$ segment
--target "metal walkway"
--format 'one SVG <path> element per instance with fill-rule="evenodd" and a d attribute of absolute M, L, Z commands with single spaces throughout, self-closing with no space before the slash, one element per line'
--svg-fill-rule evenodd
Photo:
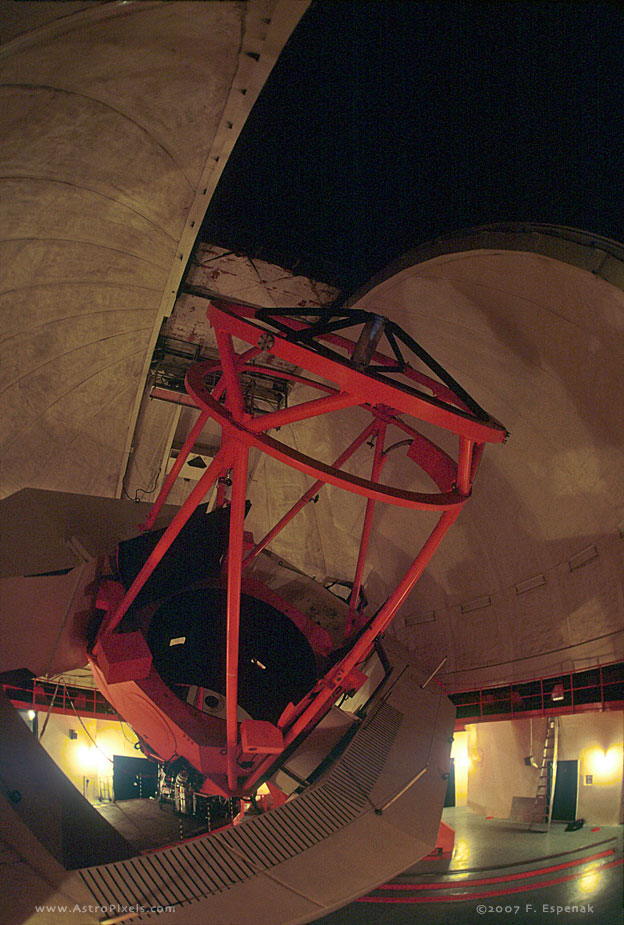
<path fill-rule="evenodd" d="M 228 890 L 235 885 L 263 873 L 319 843 L 350 823 L 364 811 L 371 808 L 370 793 L 380 774 L 401 722 L 402 714 L 384 702 L 372 718 L 366 722 L 341 757 L 320 784 L 278 808 L 223 832 L 198 838 L 186 843 L 124 861 L 81 870 L 80 876 L 98 905 L 104 907 L 183 907 L 211 895 Z M 141 920 L 153 917 L 148 913 L 133 918 Z"/>

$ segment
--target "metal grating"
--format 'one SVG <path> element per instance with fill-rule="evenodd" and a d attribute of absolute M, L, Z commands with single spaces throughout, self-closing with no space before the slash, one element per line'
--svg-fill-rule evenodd
<path fill-rule="evenodd" d="M 213 894 L 224 891 L 297 855 L 317 844 L 348 824 L 371 806 L 370 793 L 381 772 L 402 720 L 402 714 L 384 703 L 362 727 L 320 785 L 278 808 L 234 828 L 132 859 L 85 869 L 78 873 L 99 906 L 165 907 L 181 907 Z M 147 911 L 136 919 L 152 918 Z"/>

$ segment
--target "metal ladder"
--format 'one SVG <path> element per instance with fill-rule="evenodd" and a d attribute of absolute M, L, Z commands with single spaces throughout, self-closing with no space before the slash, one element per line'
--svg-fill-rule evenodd
<path fill-rule="evenodd" d="M 548 832 L 550 829 L 552 814 L 557 762 L 558 734 L 558 719 L 554 717 L 546 717 L 546 730 L 542 758 L 539 773 L 537 791 L 532 810 L 528 828 L 531 831 Z"/>

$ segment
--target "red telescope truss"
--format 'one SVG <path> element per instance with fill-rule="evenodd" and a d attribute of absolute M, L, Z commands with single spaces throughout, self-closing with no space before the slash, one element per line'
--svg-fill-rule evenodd
<path fill-rule="evenodd" d="M 173 750 L 162 727 L 174 728 L 175 750 L 205 777 L 204 792 L 243 796 L 252 792 L 279 766 L 280 756 L 310 731 L 342 694 L 357 689 L 365 679 L 359 668 L 414 587 L 443 538 L 469 498 L 485 444 L 504 442 L 507 434 L 418 343 L 393 322 L 381 316 L 358 310 L 260 309 L 214 301 L 207 312 L 216 334 L 219 358 L 194 365 L 186 372 L 187 402 L 196 406 L 200 413 L 142 529 L 150 531 L 201 430 L 211 418 L 222 427 L 221 448 L 125 590 L 104 585 L 98 605 L 106 611 L 91 652 L 93 671 L 108 697 L 135 728 L 148 729 L 148 752 L 167 760 Z M 343 637 L 324 664 L 329 666 L 297 703 L 290 702 L 273 723 L 239 716 L 239 650 L 241 646 L 241 601 L 245 594 L 280 608 L 278 600 L 250 575 L 264 549 L 326 483 L 364 497 L 366 507 Z M 218 508 L 229 507 L 227 554 L 222 566 L 220 587 L 225 597 L 225 718 L 195 716 L 188 704 L 171 705 L 174 699 L 153 674 L 143 640 L 124 629 L 124 621 L 157 566 L 216 482 Z M 376 504 L 380 503 L 440 513 L 437 523 L 386 602 L 370 617 L 359 604 Z M 313 484 L 258 543 L 244 531 L 249 450 L 254 448 L 313 478 Z M 305 455 L 275 437 L 275 429 L 351 407 L 363 408 L 371 415 L 368 423 L 332 464 Z M 246 405 L 244 377 L 251 374 L 288 380 L 317 389 L 319 397 L 266 413 L 256 413 Z M 437 490 L 427 494 L 385 484 L 380 478 L 389 451 L 388 428 L 398 428 L 410 459 L 430 477 Z M 369 477 L 350 474 L 342 467 L 366 441 L 375 442 Z M 420 420 L 457 436 L 456 459 L 415 428 Z M 116 658 L 131 666 L 116 682 L 112 673 Z M 234 340 L 247 348 L 237 353 Z M 231 486 L 231 499 L 226 501 L 226 487 Z"/>

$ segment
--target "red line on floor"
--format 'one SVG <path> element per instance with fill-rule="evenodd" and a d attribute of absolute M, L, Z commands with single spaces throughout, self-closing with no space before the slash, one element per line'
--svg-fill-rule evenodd
<path fill-rule="evenodd" d="M 415 883 L 390 883 L 382 885 L 377 889 L 392 890 L 429 890 L 452 889 L 462 886 L 477 886 L 498 883 L 502 883 L 539 876 L 579 865 L 615 854 L 614 849 L 609 849 L 604 851 L 578 859 L 547 867 L 533 869 L 529 871 L 494 877 L 451 882 Z"/>
<path fill-rule="evenodd" d="M 541 881 L 520 886 L 505 890 L 486 891 L 478 893 L 465 892 L 455 895 L 450 895 L 423 897 L 363 897 L 357 900 L 358 902 L 375 903 L 388 903 L 419 904 L 424 903 L 463 902 L 496 896 L 505 896 L 517 893 L 532 891 L 582 878 L 582 872 L 546 881 Z M 624 864 L 624 858 L 598 866 L 595 871 L 601 871 Z"/>

